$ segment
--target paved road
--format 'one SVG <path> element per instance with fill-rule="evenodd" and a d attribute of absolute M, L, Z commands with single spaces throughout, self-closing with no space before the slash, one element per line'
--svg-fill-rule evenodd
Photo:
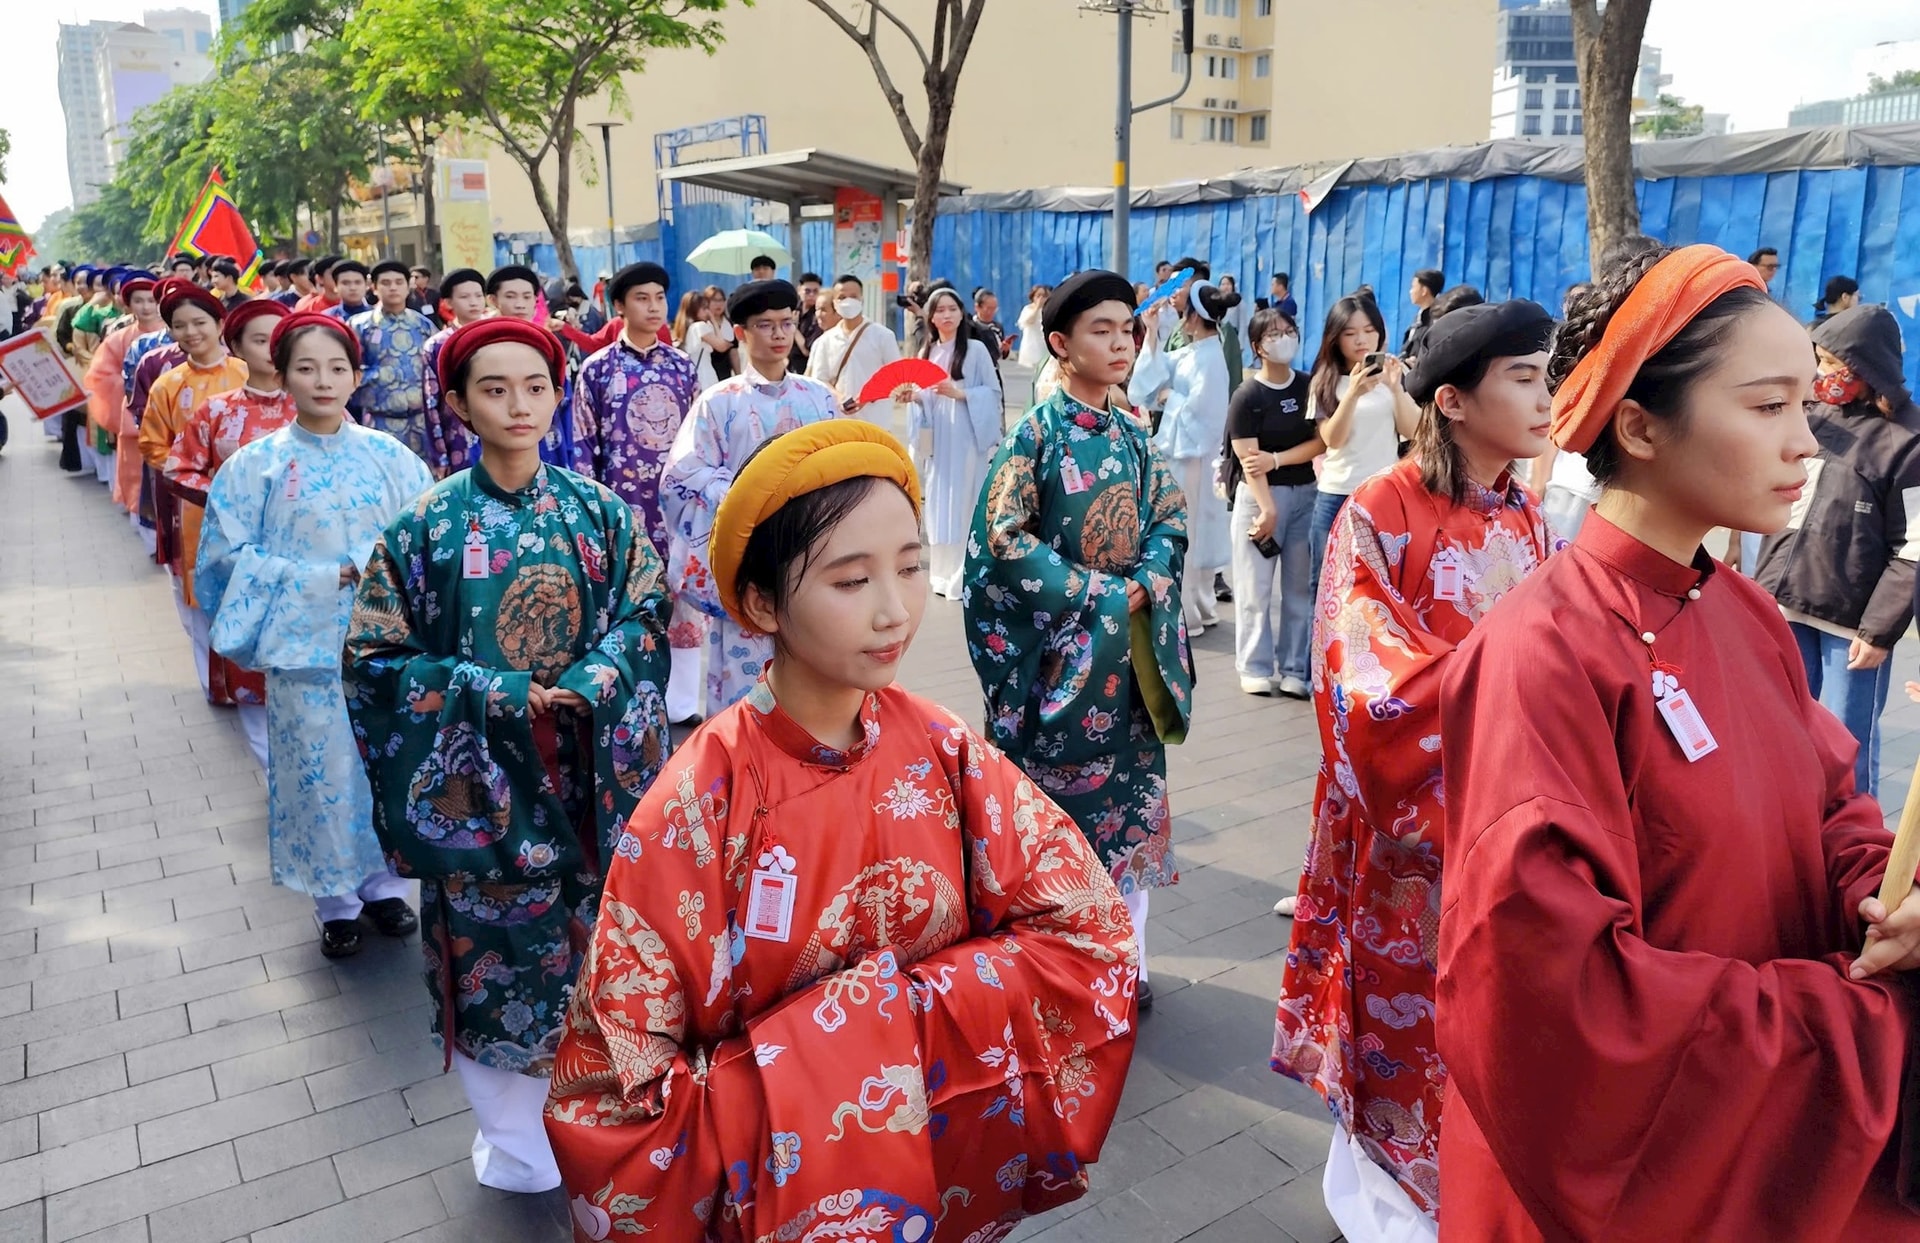
<path fill-rule="evenodd" d="M 204 704 L 166 584 L 96 483 L 60 475 L 52 445 L 18 420 L 0 463 L 0 785 L 0 1240 L 294 1243 L 403 1239 L 555 1243 L 567 1237 L 561 1196 L 513 1197 L 477 1188 L 466 1156 L 474 1130 L 458 1085 L 429 1044 L 418 944 L 372 940 L 359 958 L 333 965 L 319 956 L 309 900 L 268 882 L 262 780 L 230 713 Z M 1195 731 L 1170 764 L 1183 883 L 1155 895 L 1149 944 L 1159 1008 L 1145 1022 L 1119 1118 L 1087 1199 L 1021 1229 L 1023 1240 L 1330 1242 L 1337 1235 L 1319 1202 L 1318 1170 L 1330 1132 L 1316 1098 L 1266 1070 L 1286 924 L 1268 912 L 1301 860 L 1316 752 L 1305 706 L 1241 696 L 1232 677 L 1229 628 L 1201 639 Z M 959 639 L 959 606 L 936 600 L 903 674 L 906 684 L 978 719 L 978 690 Z"/>

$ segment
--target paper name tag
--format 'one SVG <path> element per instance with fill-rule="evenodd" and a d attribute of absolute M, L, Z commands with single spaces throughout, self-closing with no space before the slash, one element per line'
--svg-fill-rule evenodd
<path fill-rule="evenodd" d="M 797 878 L 793 875 L 776 871 L 754 870 L 750 884 L 745 929 L 746 936 L 782 942 L 789 940 L 797 890 Z"/>
<path fill-rule="evenodd" d="M 1090 484 L 1074 458 L 1068 456 L 1063 458 L 1061 473 L 1063 485 L 1067 493 L 1076 494 L 1086 491 Z"/>
<path fill-rule="evenodd" d="M 1664 698 L 1657 699 L 1657 706 L 1669 730 L 1679 744 L 1686 759 L 1690 762 L 1696 762 L 1717 749 L 1717 742 L 1706 725 L 1688 692 L 1675 686 Z"/>
<path fill-rule="evenodd" d="M 1434 581 L 1433 598 L 1439 601 L 1457 602 L 1463 598 L 1463 568 L 1451 551 L 1438 554 L 1432 562 Z"/>
<path fill-rule="evenodd" d="M 489 577 L 489 550 L 484 541 L 470 538 L 463 547 L 463 579 L 483 579 Z"/>
<path fill-rule="evenodd" d="M 290 463 L 285 477 L 285 500 L 297 500 L 300 495 L 300 487 L 297 463 Z"/>

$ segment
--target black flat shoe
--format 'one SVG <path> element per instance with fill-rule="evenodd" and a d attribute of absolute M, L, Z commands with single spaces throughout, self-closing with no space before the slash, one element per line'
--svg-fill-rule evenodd
<path fill-rule="evenodd" d="M 357 920 L 335 920 L 324 922 L 322 926 L 321 949 L 323 956 L 329 959 L 340 959 L 358 955 L 362 945 L 360 927 Z"/>
<path fill-rule="evenodd" d="M 1152 989 L 1146 981 L 1138 982 L 1136 995 L 1138 1011 L 1143 1015 L 1152 1011 L 1154 999 Z"/>
<path fill-rule="evenodd" d="M 363 912 L 382 935 L 395 938 L 409 936 L 418 930 L 418 921 L 414 912 L 401 897 L 364 903 Z"/>

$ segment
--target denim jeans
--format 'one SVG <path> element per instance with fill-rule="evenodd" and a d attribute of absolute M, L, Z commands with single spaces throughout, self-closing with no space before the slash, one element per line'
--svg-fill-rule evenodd
<path fill-rule="evenodd" d="M 1282 549 L 1279 557 L 1265 557 L 1247 537 L 1260 510 L 1250 488 L 1243 484 L 1237 487 L 1231 522 L 1237 672 L 1253 678 L 1294 677 L 1306 682 L 1309 671 L 1308 650 L 1312 612 L 1309 528 L 1317 491 L 1312 483 L 1270 488 L 1279 515 L 1272 536 Z"/>
<path fill-rule="evenodd" d="M 1310 526 L 1310 554 L 1311 561 L 1310 598 L 1316 601 L 1332 527 L 1349 496 L 1316 491 Z"/>
<path fill-rule="evenodd" d="M 1856 790 L 1877 796 L 1881 741 L 1879 721 L 1889 694 L 1893 668 L 1892 657 L 1873 670 L 1850 670 L 1846 669 L 1850 640 L 1794 621 L 1789 625 L 1798 643 L 1807 674 L 1810 693 L 1838 717 L 1860 745 L 1855 764 Z"/>

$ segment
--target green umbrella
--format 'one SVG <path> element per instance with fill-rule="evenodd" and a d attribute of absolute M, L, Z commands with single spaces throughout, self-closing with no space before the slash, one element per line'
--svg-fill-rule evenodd
<path fill-rule="evenodd" d="M 750 229 L 734 229 L 721 232 L 700 243 L 687 258 L 688 264 L 700 271 L 724 274 L 747 274 L 754 258 L 764 256 L 773 260 L 776 267 L 790 267 L 794 259 L 788 249 L 768 233 Z"/>

